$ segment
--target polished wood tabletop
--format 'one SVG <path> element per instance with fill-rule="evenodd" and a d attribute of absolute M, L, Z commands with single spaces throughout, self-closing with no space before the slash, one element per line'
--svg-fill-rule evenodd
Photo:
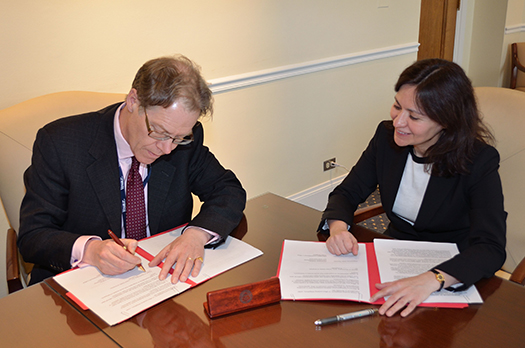
<path fill-rule="evenodd" d="M 77 348 L 88 347 L 102 348 L 107 347 L 119 347 L 116 343 L 97 327 L 89 321 L 58 294 L 45 284 L 40 283 L 0 299 L 0 347 L 73 347 Z"/>
<path fill-rule="evenodd" d="M 323 238 L 315 233 L 321 217 L 321 212 L 272 194 L 266 194 L 248 201 L 242 228 L 236 230 L 236 236 L 265 252 L 262 256 L 243 264 L 158 305 L 120 324 L 109 327 L 91 312 L 78 309 L 90 322 L 121 346 L 128 347 L 320 347 L 339 346 L 372 347 L 525 347 L 525 288 L 517 284 L 495 277 L 483 280 L 476 284 L 485 302 L 480 305 L 472 305 L 464 309 L 418 308 L 405 319 L 397 315 L 390 318 L 378 315 L 317 328 L 313 322 L 317 319 L 371 307 L 371 305 L 347 301 L 286 301 L 214 319 L 208 318 L 203 307 L 207 292 L 267 279 L 276 275 L 282 246 L 284 239 L 305 240 L 319 240 Z M 385 237 L 354 225 L 353 232 L 361 243 Z M 51 280 L 46 280 L 47 284 L 63 294 L 63 289 Z"/>

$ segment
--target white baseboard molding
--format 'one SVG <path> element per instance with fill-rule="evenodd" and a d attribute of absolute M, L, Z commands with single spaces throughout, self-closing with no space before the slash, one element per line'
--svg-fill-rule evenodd
<path fill-rule="evenodd" d="M 358 52 L 350 54 L 338 56 L 286 66 L 282 66 L 264 70 L 255 71 L 243 74 L 235 75 L 209 80 L 210 88 L 214 94 L 216 94 L 253 86 L 286 78 L 312 73 L 375 60 L 393 57 L 406 54 L 418 52 L 419 42 L 401 45 L 385 47 L 378 49 Z"/>
<path fill-rule="evenodd" d="M 323 211 L 326 207 L 328 200 L 328 196 L 333 189 L 343 181 L 347 174 L 345 174 L 338 177 L 302 191 L 287 197 L 286 198 L 298 203 L 305 205 L 317 210 Z"/>

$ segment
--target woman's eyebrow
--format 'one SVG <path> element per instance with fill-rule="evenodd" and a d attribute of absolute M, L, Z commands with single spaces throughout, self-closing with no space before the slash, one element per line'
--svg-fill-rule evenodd
<path fill-rule="evenodd" d="M 424 116 L 426 116 L 426 114 L 421 112 L 421 111 L 408 108 L 407 109 L 408 111 L 414 113 Z M 396 99 L 398 98 L 394 97 L 396 103 L 400 106 L 401 106 L 401 103 Z"/>

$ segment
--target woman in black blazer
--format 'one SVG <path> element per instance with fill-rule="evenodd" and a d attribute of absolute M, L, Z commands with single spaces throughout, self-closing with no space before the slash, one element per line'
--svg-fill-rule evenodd
<path fill-rule="evenodd" d="M 471 82 L 457 64 L 439 59 L 429 59 L 416 62 L 402 72 L 395 87 L 396 95 L 390 114 L 393 121 L 383 121 L 359 160 L 345 179 L 330 195 L 320 228 L 331 234 L 326 243 L 329 252 L 338 255 L 352 253 L 357 255 L 357 242 L 349 230 L 355 209 L 379 186 L 383 206 L 391 223 L 385 233 L 399 239 L 457 243 L 460 254 L 429 271 L 414 277 L 377 285 L 379 290 L 370 301 L 389 296 L 378 312 L 390 316 L 401 310 L 402 317 L 408 315 L 433 292 L 452 285 L 462 290 L 484 277 L 491 277 L 505 262 L 506 214 L 503 207 L 503 196 L 499 173 L 499 154 L 492 145 L 493 137 L 480 118 Z"/>

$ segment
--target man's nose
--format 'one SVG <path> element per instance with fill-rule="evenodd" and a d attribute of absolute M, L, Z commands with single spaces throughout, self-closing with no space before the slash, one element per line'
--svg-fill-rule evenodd
<path fill-rule="evenodd" d="M 157 147 L 161 150 L 163 154 L 168 154 L 172 152 L 177 146 L 177 144 L 174 144 L 171 139 L 167 139 L 169 140 L 162 141 L 158 141 L 157 143 Z"/>

